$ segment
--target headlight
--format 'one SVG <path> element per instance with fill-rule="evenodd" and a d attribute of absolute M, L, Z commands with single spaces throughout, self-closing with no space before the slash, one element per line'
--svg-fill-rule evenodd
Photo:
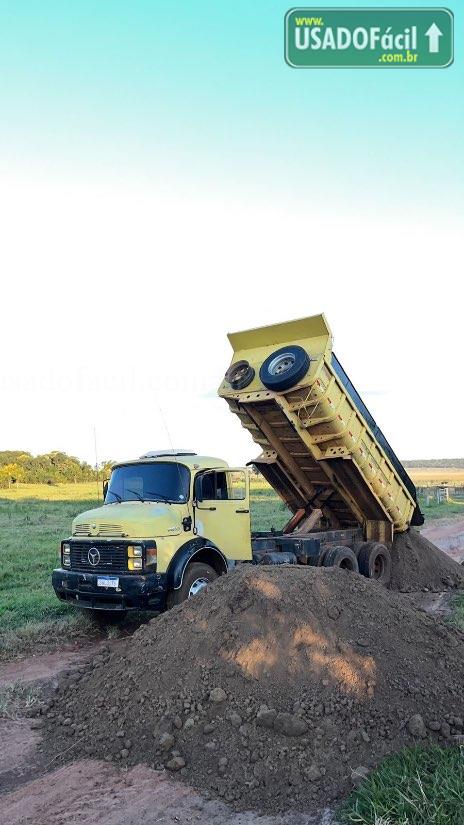
<path fill-rule="evenodd" d="M 63 543 L 62 546 L 62 563 L 64 567 L 70 567 L 71 565 L 71 558 L 70 556 L 71 552 L 70 545 L 67 543 Z"/>
<path fill-rule="evenodd" d="M 143 551 L 142 547 L 138 546 L 129 545 L 128 548 L 128 554 L 129 558 L 135 558 L 133 557 L 141 558 L 143 555 Z"/>
<path fill-rule="evenodd" d="M 142 559 L 138 558 L 130 558 L 128 561 L 128 567 L 129 571 L 142 570 L 143 563 Z"/>

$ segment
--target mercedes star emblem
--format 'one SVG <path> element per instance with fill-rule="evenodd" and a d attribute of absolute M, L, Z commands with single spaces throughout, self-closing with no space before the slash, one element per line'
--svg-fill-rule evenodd
<path fill-rule="evenodd" d="M 91 565 L 94 566 L 98 565 L 98 564 L 100 560 L 100 554 L 99 550 L 95 547 L 91 547 L 88 552 L 88 560 Z"/>

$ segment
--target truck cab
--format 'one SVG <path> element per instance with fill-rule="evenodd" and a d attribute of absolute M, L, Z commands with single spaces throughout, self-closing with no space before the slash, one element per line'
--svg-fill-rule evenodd
<path fill-rule="evenodd" d="M 226 572 L 238 562 L 252 560 L 249 494 L 249 471 L 244 468 L 231 468 L 221 459 L 199 455 L 189 450 L 150 451 L 138 459 L 119 463 L 113 467 L 110 480 L 104 485 L 104 505 L 78 515 L 72 523 L 72 535 L 61 543 L 61 566 L 53 571 L 52 582 L 58 598 L 101 615 L 136 610 L 161 611 L 194 595 L 216 577 Z"/>

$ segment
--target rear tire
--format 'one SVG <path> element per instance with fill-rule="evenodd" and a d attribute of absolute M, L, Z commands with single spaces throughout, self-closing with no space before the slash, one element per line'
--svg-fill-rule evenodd
<path fill-rule="evenodd" d="M 391 555 L 389 549 L 383 544 L 376 542 L 365 542 L 361 548 L 358 556 L 359 572 L 366 577 L 375 580 L 383 586 L 388 587 L 391 581 L 392 563 Z"/>
<path fill-rule="evenodd" d="M 322 562 L 324 567 L 336 567 L 349 570 L 351 572 L 359 572 L 357 559 L 355 554 L 349 547 L 343 546 L 339 546 L 331 548 L 327 551 Z"/>
<path fill-rule="evenodd" d="M 186 568 L 180 588 L 172 591 L 169 595 L 167 601 L 168 608 L 178 605 L 192 597 L 202 590 L 218 577 L 218 573 L 208 564 L 197 562 L 192 562 Z"/>

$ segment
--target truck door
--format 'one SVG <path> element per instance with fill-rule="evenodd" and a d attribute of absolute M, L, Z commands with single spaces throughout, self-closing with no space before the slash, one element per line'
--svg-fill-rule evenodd
<path fill-rule="evenodd" d="M 226 469 L 210 470 L 199 473 L 195 480 L 194 494 L 195 504 L 195 524 L 198 535 L 210 539 L 230 560 L 252 560 L 249 491 L 249 472 L 242 468 L 228 468 Z"/>

